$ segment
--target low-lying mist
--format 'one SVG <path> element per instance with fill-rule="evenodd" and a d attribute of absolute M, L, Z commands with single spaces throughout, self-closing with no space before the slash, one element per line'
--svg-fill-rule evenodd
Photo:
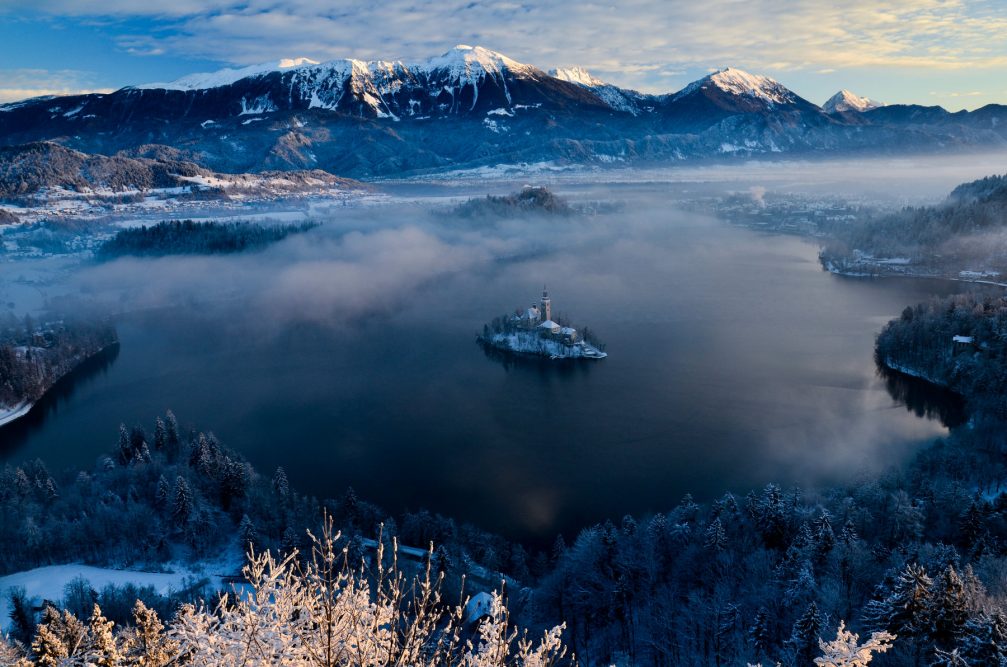
<path fill-rule="evenodd" d="M 12 457 L 42 456 L 55 464 L 88 464 L 110 447 L 118 423 L 144 423 L 171 407 L 187 427 L 211 430 L 265 471 L 284 465 L 296 487 L 318 496 L 337 496 L 348 486 L 391 510 L 426 507 L 517 536 L 546 536 L 604 518 L 667 509 L 687 491 L 705 499 L 773 482 L 806 485 L 839 481 L 904 461 L 920 444 L 947 432 L 936 411 L 903 408 L 876 373 L 872 354 L 875 333 L 906 306 L 958 288 L 947 283 L 849 280 L 821 271 L 814 241 L 756 232 L 677 208 L 691 193 L 779 187 L 785 170 L 775 165 L 743 168 L 725 183 L 555 181 L 550 187 L 576 205 L 605 200 L 616 207 L 583 206 L 572 215 L 509 216 L 473 222 L 451 214 L 460 199 L 485 194 L 487 185 L 409 184 L 408 203 L 338 209 L 319 219 L 322 225 L 250 254 L 84 262 L 66 272 L 62 289 L 83 307 L 117 315 L 122 343 L 118 358 L 18 439 Z M 546 284 L 556 312 L 593 331 L 607 344 L 608 360 L 569 365 L 486 356 L 474 341 L 484 322 L 537 300 Z M 791 184 L 826 189 L 830 172 L 823 165 L 809 175 L 799 165 L 790 172 Z M 514 190 L 514 183 L 492 185 L 497 194 Z"/>

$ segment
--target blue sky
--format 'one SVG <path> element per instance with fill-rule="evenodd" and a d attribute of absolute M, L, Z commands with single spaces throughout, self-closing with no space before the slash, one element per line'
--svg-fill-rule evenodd
<path fill-rule="evenodd" d="M 132 84 L 173 79 L 189 73 L 302 56 L 323 60 L 345 57 L 416 60 L 436 55 L 459 43 L 482 45 L 543 68 L 580 65 L 612 83 L 651 92 L 672 92 L 713 69 L 730 65 L 773 77 L 818 104 L 842 87 L 890 103 L 940 104 L 954 111 L 1007 100 L 1007 0 L 689 0 L 624 0 L 616 3 L 587 0 L 61 0 L 0 0 L 0 102 L 36 95 L 113 89 Z"/>

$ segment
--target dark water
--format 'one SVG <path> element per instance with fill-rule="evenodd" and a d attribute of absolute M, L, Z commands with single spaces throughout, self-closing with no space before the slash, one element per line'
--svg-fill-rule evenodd
<path fill-rule="evenodd" d="M 120 318 L 120 351 L 84 369 L 21 423 L 0 431 L 0 454 L 11 461 L 42 457 L 53 467 L 89 465 L 115 444 L 119 422 L 151 424 L 154 416 L 171 407 L 184 426 L 213 431 L 267 474 L 282 464 L 298 489 L 322 496 L 339 496 L 347 486 L 392 511 L 427 507 L 514 536 L 536 538 L 610 517 L 668 509 L 687 491 L 706 499 L 730 489 L 741 493 L 771 481 L 806 485 L 841 480 L 904 461 L 920 445 L 945 432 L 940 412 L 921 408 L 917 396 L 888 389 L 872 363 L 873 337 L 887 319 L 949 286 L 925 281 L 865 281 L 840 278 L 820 271 L 815 246 L 799 239 L 760 235 L 721 223 L 679 216 L 655 225 L 612 227 L 610 235 L 559 234 L 537 254 L 477 261 L 426 280 L 390 286 L 380 308 L 337 324 L 281 319 L 267 309 L 246 308 L 242 297 L 224 307 L 160 308 Z M 592 327 L 607 344 L 610 357 L 598 363 L 552 364 L 488 355 L 473 339 L 486 320 L 536 298 L 547 281 L 556 310 Z"/>

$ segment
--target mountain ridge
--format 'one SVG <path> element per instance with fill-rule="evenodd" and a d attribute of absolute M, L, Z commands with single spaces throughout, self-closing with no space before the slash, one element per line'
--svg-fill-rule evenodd
<path fill-rule="evenodd" d="M 352 177 L 396 176 L 489 165 L 545 162 L 602 165 L 784 154 L 802 156 L 866 153 L 890 155 L 911 152 L 1007 148 L 1007 107 L 992 104 L 974 112 L 951 112 L 939 107 L 900 104 L 832 114 L 769 77 L 730 67 L 712 72 L 672 94 L 647 94 L 607 84 L 580 67 L 547 72 L 482 47 L 461 45 L 420 63 L 344 60 L 319 63 L 303 58 L 185 77 L 168 84 L 144 84 L 108 93 L 28 100 L 0 106 L 0 145 L 52 141 L 89 153 L 112 155 L 148 144 L 171 145 L 202 166 L 224 173 L 315 168 Z"/>

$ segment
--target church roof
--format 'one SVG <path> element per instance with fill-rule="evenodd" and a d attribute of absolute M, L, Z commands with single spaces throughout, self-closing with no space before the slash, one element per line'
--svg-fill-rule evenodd
<path fill-rule="evenodd" d="M 551 320 L 547 320 L 538 325 L 539 328 L 544 328 L 555 329 L 560 328 L 558 324 Z"/>

